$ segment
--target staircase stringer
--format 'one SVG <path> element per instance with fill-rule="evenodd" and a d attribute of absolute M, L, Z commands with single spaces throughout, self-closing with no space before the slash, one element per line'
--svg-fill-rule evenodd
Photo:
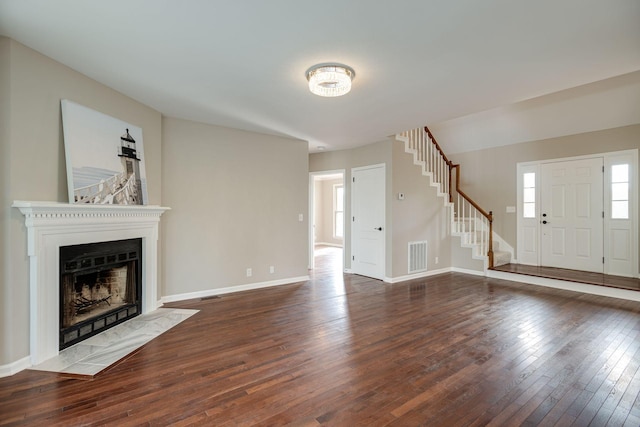
<path fill-rule="evenodd" d="M 418 150 L 410 147 L 410 142 L 409 137 L 399 134 L 396 135 L 396 140 L 404 142 L 405 152 L 412 155 L 414 165 L 419 166 L 421 170 L 422 175 L 429 178 L 429 185 L 437 189 L 437 196 L 442 198 L 445 207 L 452 207 L 453 203 L 449 201 L 449 193 L 444 190 L 444 185 L 435 178 L 433 173 L 428 170 L 426 162 L 419 159 Z"/>

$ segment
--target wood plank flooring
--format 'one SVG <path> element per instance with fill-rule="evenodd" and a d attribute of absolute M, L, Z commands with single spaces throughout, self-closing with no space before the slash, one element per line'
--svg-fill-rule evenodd
<path fill-rule="evenodd" d="M 90 381 L 60 378 L 55 375 L 28 370 L 0 380 L 0 425 L 121 426 L 155 425 L 266 426 L 459 426 L 509 425 L 640 426 L 640 303 L 454 273 L 450 273 L 393 285 L 354 275 L 342 275 L 334 248 L 323 248 L 311 281 L 296 284 L 175 303 L 172 307 L 193 308 L 201 311 L 143 347 L 136 354 Z"/>

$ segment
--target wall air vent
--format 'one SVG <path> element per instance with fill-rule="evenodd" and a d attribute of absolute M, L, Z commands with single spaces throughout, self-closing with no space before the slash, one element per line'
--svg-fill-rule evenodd
<path fill-rule="evenodd" d="M 427 270 L 427 241 L 419 241 L 415 242 L 408 242 L 408 274 L 422 272 Z"/>

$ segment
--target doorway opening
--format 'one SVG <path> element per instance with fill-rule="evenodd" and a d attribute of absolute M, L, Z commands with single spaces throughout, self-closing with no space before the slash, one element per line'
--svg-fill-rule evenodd
<path fill-rule="evenodd" d="M 309 192 L 310 201 L 309 206 L 310 210 L 309 215 L 310 220 L 309 240 L 310 244 L 309 253 L 309 269 L 313 270 L 317 267 L 324 269 L 329 269 L 342 273 L 344 269 L 344 246 L 346 230 L 345 224 L 346 212 L 346 201 L 345 170 L 340 170 L 327 171 L 310 173 Z"/>

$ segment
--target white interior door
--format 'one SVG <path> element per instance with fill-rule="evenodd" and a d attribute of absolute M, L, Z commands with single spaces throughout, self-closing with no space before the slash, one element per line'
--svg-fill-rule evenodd
<path fill-rule="evenodd" d="M 353 273 L 384 280 L 385 241 L 385 165 L 380 165 L 352 169 L 351 193 L 352 197 L 352 255 L 351 268 Z"/>
<path fill-rule="evenodd" d="M 546 266 L 597 272 L 603 273 L 603 158 L 598 158 L 541 164 L 540 210 L 541 252 L 541 265 Z"/>

